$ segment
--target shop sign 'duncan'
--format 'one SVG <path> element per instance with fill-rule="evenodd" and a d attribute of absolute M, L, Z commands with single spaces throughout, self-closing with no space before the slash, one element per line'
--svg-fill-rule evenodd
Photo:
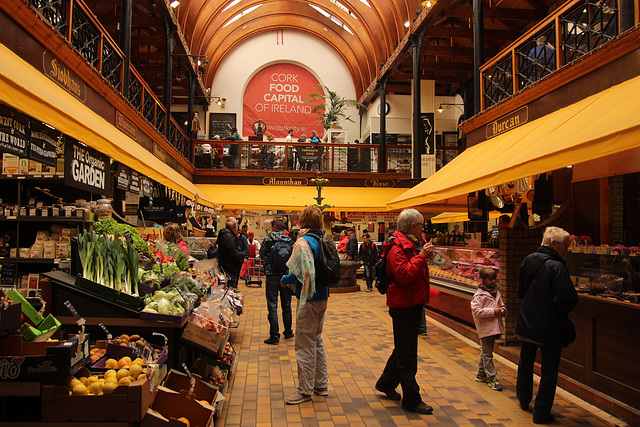
<path fill-rule="evenodd" d="M 108 178 L 110 175 L 110 164 L 109 157 L 98 152 L 75 141 L 69 140 L 65 146 L 65 184 L 70 186 L 88 191 L 105 194 L 109 192 L 110 188 L 110 182 Z"/>

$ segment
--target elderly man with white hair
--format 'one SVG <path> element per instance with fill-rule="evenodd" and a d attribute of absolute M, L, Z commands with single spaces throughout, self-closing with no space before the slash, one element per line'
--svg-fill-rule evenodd
<path fill-rule="evenodd" d="M 554 421 L 555 417 L 551 412 L 554 399 L 562 348 L 567 346 L 575 340 L 576 331 L 568 315 L 577 305 L 578 297 L 563 258 L 569 244 L 570 236 L 568 232 L 558 227 L 547 227 L 544 233 L 542 243 L 538 249 L 523 260 L 518 272 L 517 294 L 522 300 L 517 321 L 516 332 L 521 342 L 521 349 L 517 377 L 516 391 L 522 410 L 528 410 L 532 399 L 533 381 L 533 369 L 538 349 L 541 353 L 541 378 L 533 410 L 533 423 L 544 424 Z"/>

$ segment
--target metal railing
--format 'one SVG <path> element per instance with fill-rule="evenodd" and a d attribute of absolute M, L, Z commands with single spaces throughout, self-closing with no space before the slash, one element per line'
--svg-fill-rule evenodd
<path fill-rule="evenodd" d="M 194 164 L 197 169 L 266 170 L 299 171 L 317 171 L 369 173 L 378 173 L 380 169 L 378 152 L 380 148 L 378 144 L 335 144 L 285 143 L 278 142 L 271 144 L 264 142 L 215 140 L 196 140 L 194 144 Z M 387 173 L 410 174 L 411 168 L 411 147 L 406 145 L 387 145 Z"/>
<path fill-rule="evenodd" d="M 618 0 L 575 0 L 569 2 L 510 45 L 501 53 L 483 65 L 480 70 L 482 81 L 482 110 L 486 109 L 499 103 L 535 82 L 554 72 L 613 39 L 619 34 Z"/>
<path fill-rule="evenodd" d="M 57 32 L 74 47 L 77 52 L 112 88 L 116 92 L 123 96 L 134 110 L 142 117 L 189 162 L 193 163 L 191 140 L 171 116 L 168 122 L 165 106 L 156 96 L 137 70 L 131 65 L 129 82 L 124 82 L 124 55 L 116 43 L 98 21 L 85 3 L 79 0 L 29 0 L 29 3 L 44 20 L 50 23 Z M 123 90 L 125 84 L 128 89 L 128 96 L 124 97 Z"/>

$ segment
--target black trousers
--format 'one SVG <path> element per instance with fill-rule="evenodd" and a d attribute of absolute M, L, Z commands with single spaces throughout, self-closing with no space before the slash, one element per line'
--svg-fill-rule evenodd
<path fill-rule="evenodd" d="M 390 308 L 389 313 L 392 318 L 394 338 L 394 349 L 376 386 L 379 390 L 392 390 L 401 385 L 403 394 L 402 405 L 407 408 L 413 408 L 422 403 L 419 386 L 416 380 L 417 366 L 418 332 L 423 305 L 418 305 L 413 307 L 403 308 Z"/>
<path fill-rule="evenodd" d="M 540 349 L 542 358 L 541 363 L 541 377 L 538 392 L 536 396 L 533 412 L 534 418 L 544 417 L 550 413 L 554 400 L 562 348 L 557 346 L 539 345 L 521 340 L 521 349 L 517 375 L 516 393 L 521 405 L 527 405 L 532 401 L 533 387 L 533 375 L 534 365 L 538 348 Z"/>

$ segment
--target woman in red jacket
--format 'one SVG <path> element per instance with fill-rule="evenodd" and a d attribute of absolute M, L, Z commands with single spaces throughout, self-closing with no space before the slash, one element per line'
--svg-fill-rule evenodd
<path fill-rule="evenodd" d="M 394 349 L 375 388 L 394 401 L 402 400 L 402 406 L 405 410 L 422 414 L 432 414 L 433 408 L 422 401 L 419 386 L 415 378 L 417 371 L 417 354 L 419 326 L 423 307 L 429 300 L 429 277 L 427 260 L 433 258 L 433 244 L 422 241 L 423 215 L 415 209 L 405 209 L 398 216 L 398 230 L 393 233 L 394 240 L 383 244 L 383 257 L 387 257 L 386 269 L 389 276 L 393 278 L 386 295 L 389 313 L 393 321 Z M 399 383 L 402 387 L 403 397 L 395 390 Z"/>

